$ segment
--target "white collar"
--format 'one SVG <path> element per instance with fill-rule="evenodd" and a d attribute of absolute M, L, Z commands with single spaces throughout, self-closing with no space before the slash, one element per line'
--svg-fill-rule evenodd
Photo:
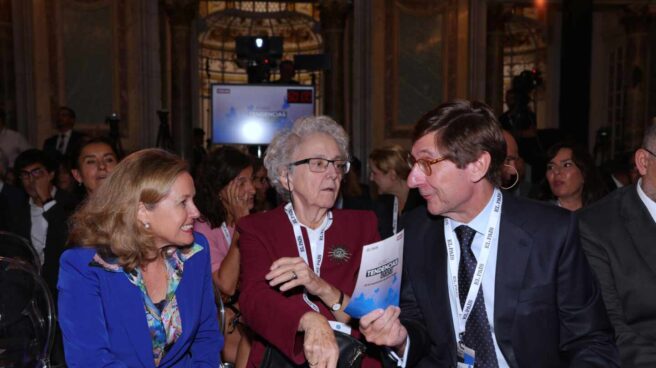
<path fill-rule="evenodd" d="M 656 202 L 647 196 L 641 187 L 642 179 L 643 178 L 640 178 L 636 186 L 638 194 L 638 195 L 641 200 L 645 205 L 651 216 L 655 223 L 656 221 Z"/>
<path fill-rule="evenodd" d="M 484 234 L 488 225 L 489 217 L 493 208 L 496 197 L 499 190 L 498 188 L 495 188 L 486 205 L 482 211 L 472 219 L 469 223 L 465 224 L 466 225 L 475 230 L 477 233 Z M 451 219 L 452 223 L 453 230 L 464 223 Z"/>

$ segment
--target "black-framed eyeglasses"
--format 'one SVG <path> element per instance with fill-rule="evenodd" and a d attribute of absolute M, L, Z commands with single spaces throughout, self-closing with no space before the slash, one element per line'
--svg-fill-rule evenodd
<path fill-rule="evenodd" d="M 302 160 L 301 160 L 290 163 L 290 166 L 296 166 L 304 164 L 308 164 L 308 166 L 311 172 L 320 173 L 325 172 L 328 168 L 329 164 L 333 164 L 333 165 L 338 173 L 343 175 L 348 173 L 350 168 L 350 161 L 342 159 L 331 160 L 323 158 L 307 158 Z"/>
<path fill-rule="evenodd" d="M 656 154 L 650 150 L 645 147 L 642 147 L 642 149 L 646 151 L 653 156 L 656 157 Z"/>
<path fill-rule="evenodd" d="M 46 173 L 46 169 L 42 167 L 38 167 L 31 170 L 21 170 L 18 175 L 21 180 L 26 180 L 30 178 L 31 177 L 35 179 L 37 179 L 41 177 Z"/>
<path fill-rule="evenodd" d="M 432 172 L 431 166 L 440 162 L 444 161 L 448 159 L 446 156 L 439 157 L 435 159 L 430 160 L 422 159 L 415 159 L 410 153 L 406 159 L 408 166 L 412 170 L 416 164 L 419 168 L 426 176 L 431 176 Z"/>

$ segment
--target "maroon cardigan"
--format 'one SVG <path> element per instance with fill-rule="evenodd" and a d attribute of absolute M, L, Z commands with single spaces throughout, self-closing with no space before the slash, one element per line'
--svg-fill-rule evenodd
<path fill-rule="evenodd" d="M 296 288 L 285 293 L 269 286 L 265 278 L 272 263 L 282 257 L 299 257 L 292 227 L 282 205 L 270 211 L 251 215 L 241 219 L 237 225 L 241 258 L 240 290 L 240 308 L 246 323 L 257 335 L 254 340 L 248 363 L 248 367 L 259 367 L 266 347 L 267 342 L 275 346 L 296 364 L 306 363 L 303 351 L 303 335 L 298 333 L 297 329 L 301 316 L 312 309 L 302 300 L 302 288 Z M 350 296 L 355 287 L 363 246 L 379 240 L 376 217 L 373 212 L 353 210 L 333 210 L 333 223 L 326 232 L 324 255 L 320 277 Z M 337 260 L 328 254 L 337 246 L 348 249 L 351 256 L 347 261 Z M 330 320 L 334 320 L 332 313 L 318 298 L 310 296 L 320 309 L 320 312 Z M 368 355 L 363 363 L 363 367 L 380 367 L 382 363 Z M 303 234 L 308 254 L 308 260 L 312 259 L 307 233 L 303 227 Z M 356 324 L 352 323 L 354 336 L 360 337 Z"/>

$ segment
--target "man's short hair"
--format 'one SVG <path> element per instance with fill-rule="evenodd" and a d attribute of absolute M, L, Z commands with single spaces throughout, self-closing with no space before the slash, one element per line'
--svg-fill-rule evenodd
<path fill-rule="evenodd" d="M 62 110 L 67 112 L 74 120 L 76 119 L 76 115 L 75 111 L 71 108 L 66 106 L 60 106 L 59 110 L 62 111 Z"/>
<path fill-rule="evenodd" d="M 435 144 L 443 150 L 442 155 L 462 169 L 468 164 L 478 159 L 483 152 L 488 152 L 492 158 L 486 177 L 491 183 L 498 186 L 501 182 L 501 174 L 506 154 L 506 146 L 501 127 L 492 110 L 489 106 L 481 102 L 464 100 L 454 100 L 442 104 L 436 108 L 423 115 L 416 124 L 412 137 L 413 143 L 428 134 L 435 133 Z"/>
<path fill-rule="evenodd" d="M 651 150 L 656 150 L 656 118 L 650 122 L 647 126 L 645 130 L 644 136 L 643 138 L 642 147 Z"/>
<path fill-rule="evenodd" d="M 48 172 L 53 172 L 57 170 L 58 166 L 58 162 L 43 151 L 38 149 L 30 149 L 22 152 L 15 160 L 14 165 L 14 169 L 16 177 L 19 177 L 20 172 L 26 167 L 36 163 L 40 163 L 45 167 Z"/>

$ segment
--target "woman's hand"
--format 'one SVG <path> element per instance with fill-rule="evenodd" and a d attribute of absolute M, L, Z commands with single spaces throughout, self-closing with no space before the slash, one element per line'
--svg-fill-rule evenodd
<path fill-rule="evenodd" d="M 303 286 L 309 294 L 321 297 L 330 291 L 331 286 L 317 275 L 300 257 L 282 257 L 272 263 L 269 273 L 265 275 L 265 279 L 269 281 L 269 285 L 273 287 L 278 287 L 280 291 L 287 291 L 298 286 Z"/>
<path fill-rule="evenodd" d="M 240 218 L 249 214 L 250 209 L 252 206 L 252 199 L 249 199 L 248 193 L 243 193 L 240 189 L 240 185 L 236 179 L 233 179 L 221 192 L 221 199 L 223 204 L 235 222 Z"/>
<path fill-rule="evenodd" d="M 308 312 L 304 314 L 299 323 L 299 331 L 304 331 L 304 340 L 303 347 L 305 357 L 310 367 L 315 368 L 333 368 L 337 366 L 339 355 L 339 349 L 333 331 L 324 316 L 315 312 Z"/>

